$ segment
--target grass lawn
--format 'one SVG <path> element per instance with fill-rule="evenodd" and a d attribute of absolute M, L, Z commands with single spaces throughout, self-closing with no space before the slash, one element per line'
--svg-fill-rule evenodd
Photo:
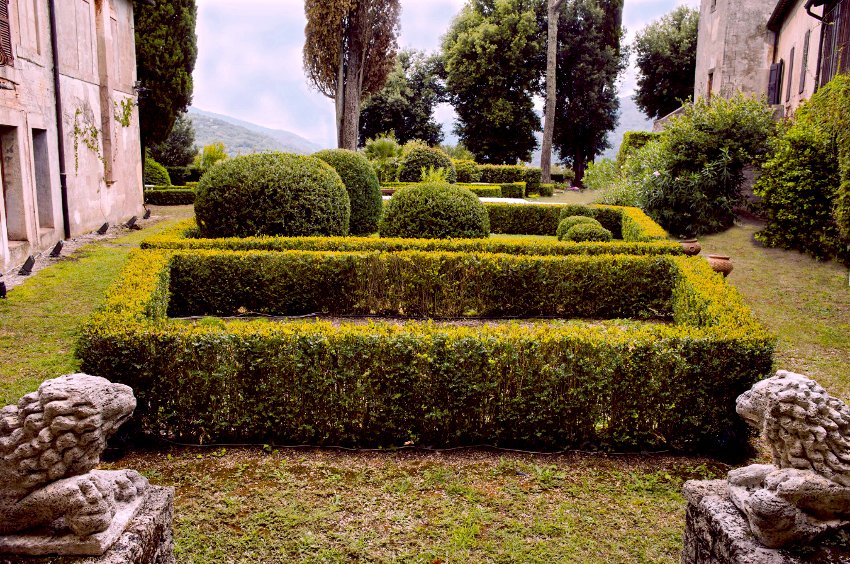
<path fill-rule="evenodd" d="M 139 469 L 155 483 L 177 487 L 175 522 L 176 548 L 180 562 L 393 561 L 428 562 L 678 562 L 684 523 L 684 501 L 679 491 L 685 478 L 723 475 L 727 469 L 708 460 L 670 456 L 540 455 L 474 450 L 435 453 L 411 451 L 365 452 L 247 448 L 173 448 L 131 452 L 114 465 Z M 850 293 L 845 269 L 833 263 L 819 263 L 797 253 L 759 248 L 751 238 L 758 226 L 747 223 L 703 240 L 704 253 L 721 252 L 732 255 L 736 267 L 729 280 L 741 290 L 757 316 L 780 337 L 777 366 L 810 374 L 843 399 L 850 399 Z M 118 273 L 130 249 L 143 238 L 170 224 L 166 222 L 120 239 L 98 243 L 34 276 L 0 303 L 0 397 L 5 404 L 34 389 L 41 380 L 75 370 L 73 344 L 80 323 L 101 301 L 105 290 Z M 192 208 L 159 208 L 175 219 L 188 216 Z M 567 193 L 556 197 L 584 197 L 588 194 Z"/>

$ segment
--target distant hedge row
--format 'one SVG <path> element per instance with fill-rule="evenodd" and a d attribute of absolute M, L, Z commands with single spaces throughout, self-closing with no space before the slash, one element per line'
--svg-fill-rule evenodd
<path fill-rule="evenodd" d="M 736 397 L 771 371 L 774 340 L 752 317 L 736 292 L 702 260 L 683 257 L 533 257 L 401 254 L 180 252 L 143 250 L 134 252 L 115 286 L 107 293 L 104 307 L 84 327 L 77 348 L 83 370 L 132 386 L 139 402 L 133 424 L 149 433 L 184 441 L 245 441 L 273 444 L 330 444 L 354 446 L 391 446 L 406 443 L 441 446 L 479 444 L 556 449 L 592 445 L 619 449 L 668 448 L 728 454 L 744 446 L 750 434 L 734 409 Z M 673 325 L 632 321 L 513 323 L 455 326 L 426 322 L 329 323 L 207 320 L 197 323 L 166 319 L 167 312 L 192 299 L 197 313 L 235 296 L 259 305 L 316 296 L 320 286 L 367 307 L 376 300 L 411 306 L 428 300 L 405 288 L 409 284 L 441 294 L 437 302 L 463 308 L 471 294 L 508 312 L 521 300 L 558 301 L 545 295 L 560 296 L 580 314 L 605 316 L 622 299 L 646 311 L 657 306 L 673 315 Z M 352 273 L 369 272 L 377 279 L 396 269 L 387 290 L 356 280 Z M 330 273 L 344 272 L 344 289 L 328 282 Z M 543 275 L 547 285 L 529 289 L 530 279 Z"/>
<path fill-rule="evenodd" d="M 164 187 L 155 187 L 144 191 L 144 204 L 168 206 L 173 205 L 191 205 L 195 203 L 196 193 L 195 189 Z"/>

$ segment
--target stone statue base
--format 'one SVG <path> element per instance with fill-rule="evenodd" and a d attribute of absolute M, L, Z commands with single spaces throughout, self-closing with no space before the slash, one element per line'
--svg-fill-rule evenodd
<path fill-rule="evenodd" d="M 731 500 L 726 479 L 707 481 L 687 481 L 684 487 L 684 495 L 687 501 L 686 526 L 681 563 L 686 564 L 784 564 L 839 563 L 850 562 L 850 541 L 843 531 L 813 546 L 783 549 L 770 549 L 765 547 L 753 536 L 748 522 Z"/>
<path fill-rule="evenodd" d="M 76 555 L 80 558 L 64 558 L 63 562 L 79 564 L 168 564 L 174 563 L 172 526 L 174 493 L 173 488 L 150 486 L 143 497 L 126 506 L 122 507 L 108 530 L 83 539 L 71 534 L 51 535 L 47 532 L 41 535 L 33 534 L 0 536 L 0 562 L 6 562 L 11 555 L 45 556 L 50 555 Z M 41 558 L 28 558 L 26 562 L 40 562 Z M 104 552 L 103 546 L 112 547 Z"/>

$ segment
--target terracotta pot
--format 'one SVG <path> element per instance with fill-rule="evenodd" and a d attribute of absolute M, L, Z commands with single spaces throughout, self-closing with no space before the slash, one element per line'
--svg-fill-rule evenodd
<path fill-rule="evenodd" d="M 712 269 L 716 272 L 722 273 L 725 278 L 734 268 L 729 256 L 719 255 L 709 255 L 707 259 Z"/>
<path fill-rule="evenodd" d="M 700 244 L 697 239 L 688 239 L 680 242 L 683 249 L 685 255 L 690 256 L 696 256 L 701 252 L 702 248 Z"/>

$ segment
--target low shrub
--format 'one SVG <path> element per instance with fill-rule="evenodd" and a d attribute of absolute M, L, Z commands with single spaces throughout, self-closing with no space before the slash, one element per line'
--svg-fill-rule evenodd
<path fill-rule="evenodd" d="M 629 229 L 628 241 L 614 241 L 610 243 L 558 243 L 536 237 L 516 237 L 504 238 L 496 236 L 485 239 L 425 239 L 358 237 L 260 237 L 205 239 L 199 238 L 194 220 L 186 220 L 163 232 L 145 239 L 142 243 L 142 249 L 210 249 L 239 251 L 252 250 L 281 251 L 290 250 L 347 252 L 358 251 L 375 251 L 394 252 L 410 250 L 473 253 L 500 253 L 514 255 L 560 256 L 578 254 L 596 255 L 601 254 L 632 254 L 637 255 L 682 254 L 682 248 L 678 243 L 666 240 L 666 234 L 644 214 L 638 214 L 645 219 L 646 225 L 634 219 L 632 213 L 622 213 L 623 232 Z M 663 236 L 651 236 L 653 225 Z"/>
<path fill-rule="evenodd" d="M 306 236 L 313 235 L 346 235 L 349 229 L 350 205 L 345 185 L 331 166 L 316 158 L 282 153 L 261 153 L 241 156 L 222 161 L 211 168 L 202 178 L 197 190 L 195 209 L 199 229 L 204 236 L 213 237 L 269 235 Z"/>
<path fill-rule="evenodd" d="M 541 184 L 539 189 L 539 193 L 541 197 L 550 197 L 554 195 L 555 184 Z"/>
<path fill-rule="evenodd" d="M 572 182 L 575 178 L 575 172 L 571 168 L 557 167 L 558 168 L 553 167 L 553 169 L 550 175 L 553 183 L 558 184 L 568 184 Z"/>
<path fill-rule="evenodd" d="M 628 157 L 647 144 L 660 139 L 661 133 L 648 131 L 627 131 L 624 135 L 622 142 L 618 151 L 615 163 L 618 167 L 622 167 L 625 163 Z"/>
<path fill-rule="evenodd" d="M 616 162 L 607 158 L 589 163 L 585 172 L 583 183 L 585 187 L 590 190 L 607 190 L 619 179 L 620 173 L 620 169 Z"/>
<path fill-rule="evenodd" d="M 526 167 L 522 165 L 495 165 L 488 164 L 484 165 L 478 165 L 481 175 L 481 181 L 494 184 L 505 184 L 519 182 L 526 182 L 525 194 L 535 194 L 539 192 L 539 187 L 541 183 L 541 177 L 542 173 L 540 168 Z"/>
<path fill-rule="evenodd" d="M 458 186 L 469 190 L 480 198 L 486 197 L 493 198 L 498 198 L 503 197 L 502 188 L 497 185 L 475 185 L 463 184 L 457 183 Z"/>
<path fill-rule="evenodd" d="M 472 160 L 451 160 L 454 166 L 457 174 L 457 183 L 478 183 L 481 179 L 481 173 L 476 162 Z"/>
<path fill-rule="evenodd" d="M 382 197 L 378 177 L 373 167 L 364 156 L 356 152 L 340 149 L 320 151 L 313 156 L 327 163 L 334 168 L 342 180 L 348 193 L 351 210 L 349 232 L 354 235 L 367 235 L 377 232 L 379 222 L 383 208 Z"/>
<path fill-rule="evenodd" d="M 144 161 L 144 169 L 143 174 L 144 184 L 149 185 L 171 185 L 172 183 L 170 176 L 165 167 L 149 157 L 146 157 Z"/>
<path fill-rule="evenodd" d="M 564 239 L 576 242 L 587 242 L 591 241 L 600 242 L 608 242 L 612 240 L 612 236 L 611 232 L 600 225 L 585 222 L 573 226 L 564 234 Z"/>
<path fill-rule="evenodd" d="M 501 196 L 505 198 L 524 198 L 526 195 L 526 182 L 517 182 L 513 183 L 500 184 L 501 192 Z"/>
<path fill-rule="evenodd" d="M 489 236 L 490 231 L 487 211 L 476 195 L 466 189 L 447 184 L 417 184 L 399 190 L 387 204 L 380 225 L 380 233 L 382 237 L 443 238 L 476 238 Z"/>
<path fill-rule="evenodd" d="M 178 205 L 190 205 L 194 204 L 196 197 L 196 192 L 192 189 L 163 189 L 161 186 L 156 189 L 148 189 L 144 190 L 144 204 L 165 206 Z"/>
<path fill-rule="evenodd" d="M 444 447 L 478 444 L 556 449 L 590 446 L 612 449 L 672 449 L 728 455 L 745 447 L 750 434 L 735 410 L 735 398 L 771 372 L 774 339 L 754 320 L 737 293 L 703 261 L 682 257 L 532 257 L 448 255 L 438 257 L 299 253 L 179 253 L 136 250 L 100 310 L 83 327 L 77 349 L 83 370 L 132 387 L 139 403 L 132 424 L 145 433 L 185 441 L 389 447 L 406 443 Z M 406 273 L 399 286 L 416 303 L 424 299 L 405 289 L 406 280 L 428 289 L 433 282 L 447 300 L 476 293 L 484 299 L 513 305 L 515 299 L 556 303 L 560 297 L 587 312 L 601 314 L 609 303 L 621 308 L 620 294 L 646 305 L 668 295 L 663 311 L 672 313 L 674 324 L 616 321 L 485 324 L 468 327 L 416 322 L 334 323 L 310 321 L 215 321 L 195 324 L 166 318 L 169 303 L 202 297 L 215 301 L 235 296 L 267 305 L 256 293 L 274 291 L 284 301 L 319 293 L 313 283 L 348 300 L 382 291 L 382 283 L 360 286 L 351 274 L 363 267 L 378 279 L 399 269 Z M 240 291 L 220 292 L 224 277 Z M 234 270 L 261 283 L 250 284 L 234 274 Z M 441 277 L 438 271 L 451 265 L 452 276 Z M 476 284 L 460 284 L 469 271 Z M 294 267 L 302 277 L 287 276 Z M 345 276 L 327 278 L 335 270 Z"/>
<path fill-rule="evenodd" d="M 178 166 L 174 167 L 168 166 L 166 169 L 172 182 L 177 186 L 187 185 L 190 183 L 196 183 L 200 180 L 201 172 L 197 168 L 190 166 Z"/>
<path fill-rule="evenodd" d="M 422 179 L 423 171 L 429 171 L 431 168 L 438 169 L 442 168 L 446 174 L 446 180 L 450 183 L 455 183 L 457 180 L 457 174 L 450 158 L 441 149 L 424 146 L 415 146 L 408 151 L 402 159 L 400 164 L 399 181 L 404 182 L 418 182 Z"/>
<path fill-rule="evenodd" d="M 573 227 L 579 224 L 586 223 L 592 224 L 602 228 L 601 224 L 594 218 L 586 216 L 568 216 L 561 220 L 558 226 L 556 234 L 559 241 L 565 240 L 567 232 Z M 575 240 L 570 238 L 569 240 Z"/>

